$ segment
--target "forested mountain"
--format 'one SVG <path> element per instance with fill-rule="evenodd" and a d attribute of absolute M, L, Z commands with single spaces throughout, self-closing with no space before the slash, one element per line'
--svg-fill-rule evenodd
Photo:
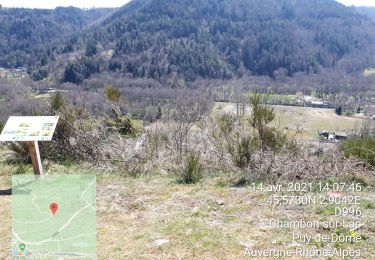
<path fill-rule="evenodd" d="M 60 53 L 72 51 L 72 46 L 75 42 L 75 38 L 74 34 L 95 23 L 99 18 L 111 13 L 115 9 L 94 9 L 84 10 L 72 7 L 59 7 L 54 10 L 13 8 L 0 8 L 0 67 L 12 68 L 23 66 L 43 66 L 49 61 L 48 57 L 52 58 L 54 52 Z M 63 45 L 62 43 L 68 35 L 72 35 L 71 45 L 67 44 Z"/>
<path fill-rule="evenodd" d="M 112 59 L 100 70 L 109 70 L 135 77 L 150 77 L 164 82 L 170 75 L 181 74 L 188 80 L 193 80 L 199 77 L 206 78 L 228 78 L 246 73 L 275 77 L 281 74 L 291 76 L 297 72 L 316 73 L 323 69 L 342 69 L 348 72 L 359 71 L 366 67 L 374 66 L 375 40 L 374 22 L 367 17 L 360 15 L 355 9 L 344 6 L 332 0 L 151 0 L 135 0 L 125 6 L 94 29 L 90 39 L 114 51 Z M 89 60 L 85 57 L 69 65 L 65 80 L 78 83 L 85 78 L 81 71 L 85 71 Z M 91 66 L 97 72 L 98 66 Z M 96 58 L 90 58 L 95 63 Z M 74 74 L 74 65 L 77 70 Z"/>
<path fill-rule="evenodd" d="M 369 17 L 375 21 L 375 7 L 357 7 L 356 9 L 361 13 Z"/>
<path fill-rule="evenodd" d="M 269 76 L 275 78 L 282 76 L 292 76 L 297 73 L 312 74 L 331 69 L 352 73 L 359 72 L 368 67 L 375 67 L 375 22 L 354 8 L 345 6 L 333 0 L 133 0 L 104 19 L 105 14 L 90 13 L 74 9 L 64 9 L 52 11 L 38 10 L 2 10 L 1 12 L 0 39 L 1 65 L 16 66 L 24 64 L 33 66 L 33 71 L 45 70 L 40 77 L 37 72 L 35 79 L 41 79 L 47 73 L 55 73 L 56 66 L 52 66 L 58 56 L 65 53 L 71 53 L 69 61 L 62 62 L 58 59 L 63 68 L 59 73 L 61 81 L 79 84 L 96 73 L 107 73 L 123 78 L 152 78 L 160 82 L 166 82 L 171 78 L 182 78 L 190 82 L 199 78 L 212 79 L 226 79 L 247 74 Z M 74 33 L 69 37 L 53 41 L 68 32 Z M 87 27 L 98 16 L 102 21 Z M 11 12 L 24 14 L 8 14 Z M 31 52 L 39 55 L 31 56 Z"/>

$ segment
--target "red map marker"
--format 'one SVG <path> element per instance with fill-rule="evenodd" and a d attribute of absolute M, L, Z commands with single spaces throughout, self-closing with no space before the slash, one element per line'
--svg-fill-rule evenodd
<path fill-rule="evenodd" d="M 56 203 L 51 203 L 50 205 L 50 209 L 53 215 L 55 215 L 56 211 L 57 213 L 58 208 L 58 204 Z"/>

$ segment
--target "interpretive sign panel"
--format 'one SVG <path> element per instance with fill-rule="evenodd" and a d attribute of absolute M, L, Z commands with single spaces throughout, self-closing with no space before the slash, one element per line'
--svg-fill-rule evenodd
<path fill-rule="evenodd" d="M 0 141 L 12 141 L 16 142 L 19 141 L 51 141 L 59 118 L 58 116 L 30 116 L 26 117 L 10 116 L 0 136 Z"/>

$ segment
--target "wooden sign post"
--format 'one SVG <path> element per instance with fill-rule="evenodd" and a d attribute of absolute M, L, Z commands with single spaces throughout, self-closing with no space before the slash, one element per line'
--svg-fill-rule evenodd
<path fill-rule="evenodd" d="M 51 141 L 59 118 L 58 116 L 50 116 L 42 117 L 44 116 L 16 117 L 11 116 L 8 120 L 0 136 L 0 141 L 13 142 L 27 142 L 34 172 L 35 175 L 43 175 L 43 171 L 40 153 L 39 148 L 38 141 Z"/>
<path fill-rule="evenodd" d="M 43 171 L 41 159 L 40 155 L 39 146 L 37 141 L 28 141 L 29 152 L 31 157 L 33 169 L 35 175 L 43 175 Z"/>

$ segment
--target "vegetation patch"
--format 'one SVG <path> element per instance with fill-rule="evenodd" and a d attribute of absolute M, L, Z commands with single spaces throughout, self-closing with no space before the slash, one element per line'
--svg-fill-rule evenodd
<path fill-rule="evenodd" d="M 343 143 L 342 147 L 341 148 L 348 157 L 350 156 L 354 156 L 359 158 L 363 160 L 369 166 L 375 167 L 375 137 L 366 137 L 364 138 L 350 139 Z"/>

